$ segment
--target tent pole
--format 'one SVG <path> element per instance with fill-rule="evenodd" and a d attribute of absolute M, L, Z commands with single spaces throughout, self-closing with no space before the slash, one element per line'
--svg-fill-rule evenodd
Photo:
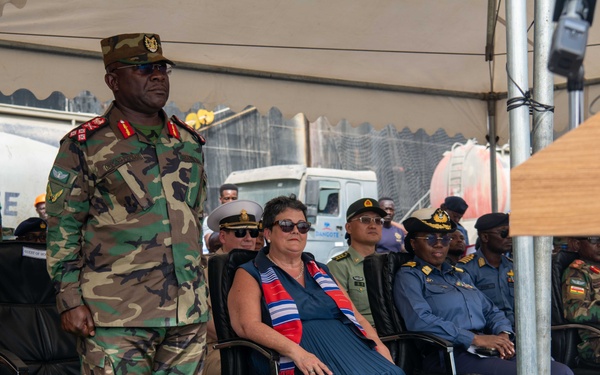
<path fill-rule="evenodd" d="M 551 285 L 552 237 L 534 237 L 535 287 L 536 315 L 537 327 L 537 365 L 539 374 L 550 374 L 551 360 L 551 291 L 547 285 Z M 550 106 L 554 106 L 553 75 L 547 68 L 550 54 L 553 32 L 553 20 L 554 0 L 536 0 L 535 4 L 533 74 L 534 84 L 533 97 L 538 102 Z M 534 111 L 533 116 L 532 148 L 534 153 L 538 152 L 553 142 L 553 127 L 554 113 L 549 111 L 541 112 Z"/>
<path fill-rule="evenodd" d="M 491 212 L 498 212 L 498 198 L 497 175 L 497 161 L 496 144 L 497 146 L 496 137 L 496 98 L 491 94 L 487 101 L 488 107 L 488 136 L 490 159 L 490 177 L 491 199 Z"/>
<path fill-rule="evenodd" d="M 515 323 L 518 328 L 517 341 L 517 347 L 518 358 L 517 365 L 518 375 L 538 374 L 536 360 L 537 356 L 536 337 L 535 304 L 530 302 L 534 300 L 535 293 L 534 284 L 533 241 L 532 237 L 519 236 L 513 238 L 513 247 L 515 278 Z M 520 89 L 524 92 L 528 90 L 528 74 L 526 2 L 515 0 L 506 0 L 507 59 L 508 87 L 508 100 L 522 96 Z M 525 106 L 519 106 L 509 110 L 510 140 L 511 153 L 510 151 L 511 167 L 513 168 L 526 161 L 530 155 L 530 143 L 529 108 Z"/>

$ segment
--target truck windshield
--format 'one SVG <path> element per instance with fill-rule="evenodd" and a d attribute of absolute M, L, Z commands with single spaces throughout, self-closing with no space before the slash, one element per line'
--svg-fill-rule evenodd
<path fill-rule="evenodd" d="M 247 200 L 251 200 L 256 202 L 263 206 L 272 198 L 283 195 L 288 196 L 291 194 L 295 194 L 299 199 L 299 188 L 300 180 L 274 180 L 243 183 L 235 183 L 238 187 L 238 193 L 239 199 Z"/>

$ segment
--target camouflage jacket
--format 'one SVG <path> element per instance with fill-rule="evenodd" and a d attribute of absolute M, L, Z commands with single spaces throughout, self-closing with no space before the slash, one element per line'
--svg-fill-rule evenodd
<path fill-rule="evenodd" d="M 567 320 L 576 323 L 591 323 L 600 329 L 600 264 L 591 263 L 583 260 L 577 259 L 564 271 L 562 287 L 564 313 Z M 600 337 L 585 330 L 578 330 L 582 340 L 578 347 L 581 358 L 589 361 L 600 362 Z"/>
<path fill-rule="evenodd" d="M 57 290 L 57 305 L 60 312 L 85 304 L 90 308 L 96 325 L 106 327 L 165 327 L 204 322 L 208 319 L 207 290 L 201 266 L 201 225 L 199 220 L 206 195 L 206 178 L 204 170 L 203 139 L 192 129 L 175 117 L 168 119 L 162 111 L 165 124 L 156 142 L 152 142 L 128 123 L 119 109 L 112 105 L 102 117 L 98 117 L 78 127 L 64 137 L 49 177 L 46 202 L 49 219 L 47 262 L 49 272 Z"/>

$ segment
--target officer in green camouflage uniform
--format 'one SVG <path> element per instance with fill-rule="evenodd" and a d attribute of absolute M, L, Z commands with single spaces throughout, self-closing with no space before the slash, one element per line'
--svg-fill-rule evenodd
<path fill-rule="evenodd" d="M 201 227 L 199 219 L 206 195 L 203 148 L 204 140 L 191 128 L 175 117 L 168 118 L 162 109 L 168 100 L 170 61 L 163 56 L 159 36 L 155 34 L 125 34 L 103 39 L 101 43 L 106 70 L 105 81 L 116 99 L 105 113 L 78 127 L 64 137 L 49 177 L 46 200 L 49 219 L 47 267 L 57 290 L 57 304 L 64 330 L 79 336 L 78 350 L 82 357 L 82 374 L 195 374 L 200 371 L 205 353 L 206 323 L 208 319 L 207 290 L 201 266 Z"/>
<path fill-rule="evenodd" d="M 563 306 L 566 319 L 574 323 L 591 323 L 600 329 L 600 237 L 587 237 L 583 238 L 570 238 L 569 240 L 572 250 L 579 253 L 580 259 L 573 261 L 563 274 Z M 586 330 L 578 330 L 582 341 L 578 346 L 578 349 L 581 359 L 592 362 L 600 363 L 600 337 Z"/>

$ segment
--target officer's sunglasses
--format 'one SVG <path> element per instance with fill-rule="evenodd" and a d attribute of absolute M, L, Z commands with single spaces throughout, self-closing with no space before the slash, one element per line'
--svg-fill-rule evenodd
<path fill-rule="evenodd" d="M 374 217 L 362 216 L 358 218 L 351 221 L 358 221 L 363 224 L 367 225 L 373 223 L 376 225 L 383 225 L 383 224 L 385 220 L 384 219 L 379 217 Z"/>
<path fill-rule="evenodd" d="M 596 245 L 600 244 L 600 237 L 587 237 L 583 239 L 587 240 L 590 244 L 594 245 Z"/>
<path fill-rule="evenodd" d="M 259 234 L 259 229 L 255 228 L 256 229 L 239 228 L 237 229 L 230 229 L 228 230 L 233 232 L 236 238 L 243 238 L 249 233 L 251 238 L 257 238 Z"/>
<path fill-rule="evenodd" d="M 172 65 L 165 63 L 149 63 L 147 64 L 137 64 L 127 65 L 115 68 L 113 72 L 117 70 L 124 69 L 132 69 L 138 72 L 142 75 L 151 75 L 156 70 L 163 74 L 171 74 L 172 70 Z"/>
<path fill-rule="evenodd" d="M 274 224 L 279 226 L 283 232 L 288 233 L 292 232 L 293 231 L 295 225 L 297 228 L 299 233 L 304 234 L 305 234 L 310 230 L 311 224 L 305 221 L 300 221 L 296 223 L 295 223 L 290 220 L 279 220 L 274 223 Z"/>
<path fill-rule="evenodd" d="M 441 241 L 442 246 L 448 246 L 451 240 L 451 236 L 447 235 L 446 235 L 439 237 L 435 235 L 431 234 L 428 235 L 424 237 L 413 237 L 416 239 L 425 239 L 428 245 L 433 247 L 434 246 L 439 242 L 437 241 Z"/>
<path fill-rule="evenodd" d="M 498 232 L 496 231 L 488 231 L 485 233 L 491 233 L 498 234 L 501 238 L 505 239 L 507 238 L 509 234 L 509 230 L 508 229 L 504 229 Z"/>

